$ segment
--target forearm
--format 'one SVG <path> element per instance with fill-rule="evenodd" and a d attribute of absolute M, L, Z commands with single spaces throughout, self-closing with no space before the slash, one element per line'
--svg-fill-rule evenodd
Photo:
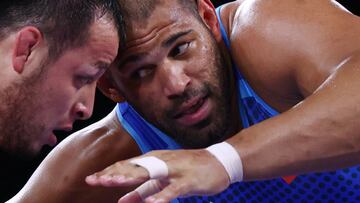
<path fill-rule="evenodd" d="M 360 87 L 359 59 L 354 58 L 350 60 L 339 69 L 335 75 L 331 76 L 317 92 L 289 111 L 242 131 L 237 135 L 228 140 L 239 152 L 243 163 L 245 180 L 263 179 L 288 175 L 293 175 L 316 171 L 325 171 L 341 168 L 360 163 L 360 97 L 357 87 Z"/>

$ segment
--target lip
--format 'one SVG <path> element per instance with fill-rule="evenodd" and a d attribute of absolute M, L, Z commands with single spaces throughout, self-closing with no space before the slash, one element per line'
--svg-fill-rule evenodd
<path fill-rule="evenodd" d="M 60 128 L 62 131 L 68 132 L 72 131 L 73 128 L 71 124 L 70 126 L 67 126 Z"/>
<path fill-rule="evenodd" d="M 211 109 L 211 105 L 209 100 L 208 97 L 198 97 L 193 99 L 181 106 L 180 110 L 174 117 L 177 122 L 184 126 L 191 126 L 196 124 L 208 117 L 210 113 Z"/>
<path fill-rule="evenodd" d="M 46 144 L 47 144 L 52 147 L 56 145 L 57 143 L 57 138 L 55 134 L 53 133 L 52 133 L 47 137 Z"/>
<path fill-rule="evenodd" d="M 182 114 L 184 114 L 192 108 L 193 108 L 193 106 L 197 104 L 200 100 L 205 99 L 205 96 L 197 96 L 193 97 L 182 104 L 176 113 L 175 113 L 173 117 L 176 118 L 178 118 L 182 116 Z"/>
<path fill-rule="evenodd" d="M 62 131 L 69 132 L 73 130 L 73 123 L 68 123 L 63 125 L 62 125 L 54 130 L 58 131 Z"/>
<path fill-rule="evenodd" d="M 68 132 L 72 131 L 73 127 L 72 124 L 67 124 L 65 125 L 64 125 L 60 127 L 54 129 L 47 137 L 46 144 L 48 144 L 50 146 L 54 146 L 56 145 L 58 141 L 56 135 L 55 136 L 56 131 L 61 131 Z"/>

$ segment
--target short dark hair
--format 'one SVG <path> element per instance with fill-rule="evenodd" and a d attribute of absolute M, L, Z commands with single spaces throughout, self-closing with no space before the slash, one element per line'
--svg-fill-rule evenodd
<path fill-rule="evenodd" d="M 191 12 L 193 15 L 199 19 L 201 19 L 198 12 L 197 4 L 197 0 L 118 0 L 124 20 L 126 25 L 124 29 L 126 32 L 126 27 L 130 25 L 132 22 L 139 23 L 146 23 L 146 19 L 151 16 L 152 13 L 156 6 L 162 3 L 162 1 L 175 1 L 184 8 Z"/>
<path fill-rule="evenodd" d="M 124 15 L 125 21 L 129 21 L 144 22 L 144 19 L 148 18 L 152 13 L 156 6 L 161 3 L 162 0 L 117 0 L 119 1 L 122 13 Z M 167 1 L 175 1 L 181 6 L 190 10 L 194 13 L 197 14 L 197 5 L 196 0 L 164 0 Z"/>
<path fill-rule="evenodd" d="M 43 34 L 49 45 L 49 57 L 52 59 L 56 58 L 65 50 L 82 46 L 88 41 L 90 27 L 95 19 L 106 15 L 111 21 L 112 19 L 115 27 L 116 27 L 120 41 L 125 41 L 124 28 L 121 12 L 117 0 L 30 0 L 2 0 L 0 4 L 0 40 L 2 40 L 11 33 L 20 29 L 25 26 L 33 26 L 38 28 Z"/>

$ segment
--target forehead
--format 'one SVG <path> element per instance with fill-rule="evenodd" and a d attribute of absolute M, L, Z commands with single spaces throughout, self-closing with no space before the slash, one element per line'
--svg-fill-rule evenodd
<path fill-rule="evenodd" d="M 119 43 L 119 39 L 116 27 L 115 26 L 113 21 L 112 19 L 105 16 L 96 19 L 92 25 L 90 26 L 89 33 L 89 37 L 87 45 L 94 54 L 98 55 L 100 59 L 105 58 L 102 60 L 105 60 L 109 62 L 116 56 Z"/>
<path fill-rule="evenodd" d="M 72 72 L 76 70 L 80 67 L 94 67 L 103 69 L 108 67 L 112 62 L 115 58 L 117 54 L 119 43 L 118 33 L 113 21 L 109 18 L 104 16 L 96 19 L 90 26 L 88 38 L 86 42 L 83 46 L 78 47 L 67 50 L 54 62 L 53 66 L 60 67 L 56 69 L 65 72 L 69 70 Z"/>
<path fill-rule="evenodd" d="M 118 33 L 113 20 L 105 15 L 101 17 L 96 19 L 92 24 L 89 29 L 89 33 L 90 33 L 89 37 L 89 41 L 90 43 L 95 41 L 96 42 L 100 41 L 101 42 L 112 42 L 112 44 L 117 45 L 119 41 Z"/>
<path fill-rule="evenodd" d="M 195 20 L 193 15 L 190 11 L 179 4 L 177 0 L 163 0 L 155 6 L 153 11 L 147 15 L 147 17 L 140 20 L 130 20 L 127 25 L 127 43 L 139 39 L 144 38 L 148 35 L 151 35 L 151 33 L 156 32 L 170 26 L 173 27 L 180 27 L 189 26 Z M 137 12 L 136 10 L 132 12 Z"/>

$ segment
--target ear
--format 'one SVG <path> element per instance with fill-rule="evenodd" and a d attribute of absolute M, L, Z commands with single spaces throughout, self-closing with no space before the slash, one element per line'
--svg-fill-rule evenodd
<path fill-rule="evenodd" d="M 13 50 L 12 59 L 13 67 L 16 72 L 21 73 L 23 72 L 26 63 L 35 46 L 41 41 L 43 40 L 42 34 L 41 34 L 40 30 L 35 27 L 29 26 L 27 26 L 18 31 L 15 40 L 15 45 Z"/>
<path fill-rule="evenodd" d="M 219 22 L 217 18 L 217 17 L 214 5 L 212 4 L 211 0 L 199 0 L 197 1 L 198 7 L 198 11 L 200 16 L 206 25 L 211 31 L 218 42 L 222 40 Z"/>
<path fill-rule="evenodd" d="M 107 97 L 113 101 L 117 103 L 126 101 L 125 100 L 124 98 L 115 87 L 109 74 L 110 74 L 110 71 L 106 71 L 104 75 L 98 80 L 97 85 L 98 89 Z"/>

